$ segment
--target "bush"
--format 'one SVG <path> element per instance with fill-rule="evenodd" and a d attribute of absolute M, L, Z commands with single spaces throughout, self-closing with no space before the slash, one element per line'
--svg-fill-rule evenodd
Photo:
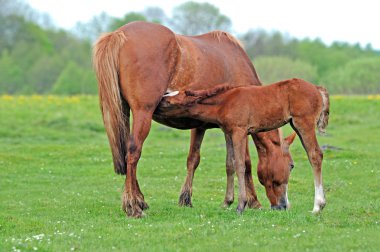
<path fill-rule="evenodd" d="M 53 86 L 52 91 L 55 94 L 64 94 L 68 95 L 79 94 L 95 94 L 97 91 L 96 81 L 94 73 L 92 71 L 85 68 L 82 68 L 72 61 L 70 61 L 65 68 L 61 73 L 56 81 Z"/>
<path fill-rule="evenodd" d="M 331 93 L 354 94 L 380 93 L 380 57 L 371 57 L 369 58 L 362 58 L 350 61 L 345 65 L 331 72 L 323 79 L 326 86 Z"/>
<path fill-rule="evenodd" d="M 304 79 L 310 82 L 315 82 L 317 79 L 317 69 L 312 65 L 306 62 L 298 60 L 293 60 L 289 58 L 285 57 L 259 57 L 253 61 L 255 66 L 258 74 L 263 83 L 267 84 L 275 82 L 282 80 L 296 77 Z"/>

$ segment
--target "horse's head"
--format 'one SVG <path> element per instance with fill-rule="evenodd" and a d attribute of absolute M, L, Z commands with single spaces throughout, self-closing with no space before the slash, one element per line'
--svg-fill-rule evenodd
<path fill-rule="evenodd" d="M 292 144 L 295 138 L 296 134 L 294 133 L 282 140 L 282 135 L 280 130 L 272 130 L 272 131 L 255 134 L 253 138 L 255 142 L 259 157 L 258 170 L 257 170 L 260 183 L 265 187 L 267 196 L 271 204 L 271 209 L 286 209 L 290 207 L 287 194 L 288 182 L 290 173 L 294 166 L 294 163 L 289 150 L 290 145 Z"/>

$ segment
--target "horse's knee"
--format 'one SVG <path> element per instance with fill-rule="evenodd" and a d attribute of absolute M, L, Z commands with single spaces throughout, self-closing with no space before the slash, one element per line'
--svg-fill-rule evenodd
<path fill-rule="evenodd" d="M 226 168 L 226 172 L 227 176 L 233 176 L 235 174 L 235 170 L 233 166 L 231 165 L 227 165 Z"/>

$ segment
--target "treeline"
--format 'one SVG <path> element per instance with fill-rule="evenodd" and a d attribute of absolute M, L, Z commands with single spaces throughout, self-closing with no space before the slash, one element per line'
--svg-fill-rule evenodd
<path fill-rule="evenodd" d="M 115 18 L 104 13 L 95 17 L 87 23 L 78 23 L 73 30 L 69 31 L 56 28 L 47 15 L 42 15 L 36 12 L 21 0 L 0 0 L 0 93 L 19 94 L 47 93 L 62 94 L 95 94 L 97 90 L 96 80 L 92 69 L 91 56 L 91 50 L 92 44 L 101 33 L 113 30 L 131 21 L 140 20 L 161 23 L 182 34 L 194 35 L 217 29 L 232 31 L 232 22 L 228 17 L 220 13 L 219 9 L 207 3 L 188 2 L 174 8 L 172 16 L 168 17 L 163 10 L 157 7 L 149 7 L 140 13 L 132 12 L 128 13 L 122 18 Z M 261 79 L 265 84 L 292 77 L 300 77 L 317 84 L 321 84 L 327 86 L 331 93 L 380 93 L 380 52 L 373 49 L 370 44 L 364 48 L 357 44 L 353 45 L 342 42 L 336 42 L 330 45 L 326 45 L 318 39 L 314 40 L 307 39 L 299 40 L 277 32 L 269 32 L 261 30 L 251 30 L 237 36 L 243 43 L 248 54 L 251 58 Z"/>

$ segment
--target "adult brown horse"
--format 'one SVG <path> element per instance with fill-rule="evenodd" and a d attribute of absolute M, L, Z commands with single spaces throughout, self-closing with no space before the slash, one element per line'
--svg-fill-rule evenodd
<path fill-rule="evenodd" d="M 253 86 L 235 87 L 229 84 L 220 85 L 209 89 L 197 91 L 186 90 L 181 92 L 177 91 L 167 96 L 161 101 L 157 111 L 171 117 L 180 117 L 184 116 L 219 125 L 229 140 L 227 146 L 234 153 L 235 167 L 239 183 L 239 196 L 238 213 L 243 211 L 247 201 L 244 175 L 245 171 L 244 162 L 247 134 L 252 135 L 259 132 L 275 129 L 289 123 L 297 133 L 300 138 L 313 169 L 315 186 L 315 196 L 313 213 L 319 213 L 326 204 L 322 182 L 322 163 L 323 155 L 316 138 L 315 130 L 316 126 L 321 133 L 327 127 L 329 116 L 329 96 L 326 89 L 312 84 L 300 79 L 292 79 L 265 86 Z M 275 191 L 286 192 L 287 183 L 289 175 L 275 173 L 281 182 L 275 186 Z M 276 200 L 276 196 L 267 191 L 268 198 Z M 265 175 L 259 173 L 259 179 L 263 180 Z M 282 201 L 287 201 L 287 196 Z"/>
<path fill-rule="evenodd" d="M 244 83 L 248 85 L 261 85 L 252 63 L 237 41 L 230 35 L 224 32 L 217 31 L 198 36 L 184 36 L 175 34 L 167 28 L 161 25 L 143 22 L 134 22 L 126 25 L 113 32 L 104 35 L 94 44 L 93 58 L 99 89 L 100 104 L 104 122 L 111 148 L 115 171 L 119 174 L 126 174 L 125 188 L 122 199 L 122 207 L 129 217 L 142 217 L 144 209 L 148 207 L 145 202 L 136 177 L 137 164 L 140 157 L 143 144 L 150 130 L 152 118 L 169 126 L 185 129 L 193 129 L 191 133 L 191 143 L 187 163 L 188 174 L 180 196 L 180 204 L 191 205 L 191 189 L 194 172 L 200 161 L 200 146 L 206 129 L 218 126 L 192 119 L 184 118 L 171 119 L 153 115 L 155 110 L 163 95 L 169 90 L 183 90 L 189 83 L 200 83 L 199 86 L 193 86 L 194 90 L 208 88 L 222 82 L 237 83 Z M 246 162 L 247 190 L 250 194 L 252 207 L 259 207 L 251 176 L 250 162 L 247 150 Z M 280 155 L 261 165 L 284 166 L 285 160 Z M 233 173 L 231 153 L 227 152 L 227 174 Z M 280 141 L 278 132 L 267 136 L 273 142 Z M 226 194 L 225 205 L 232 204 L 233 196 Z M 272 153 L 282 153 L 281 147 L 274 145 Z M 133 120 L 131 133 L 129 119 L 131 109 Z"/>

